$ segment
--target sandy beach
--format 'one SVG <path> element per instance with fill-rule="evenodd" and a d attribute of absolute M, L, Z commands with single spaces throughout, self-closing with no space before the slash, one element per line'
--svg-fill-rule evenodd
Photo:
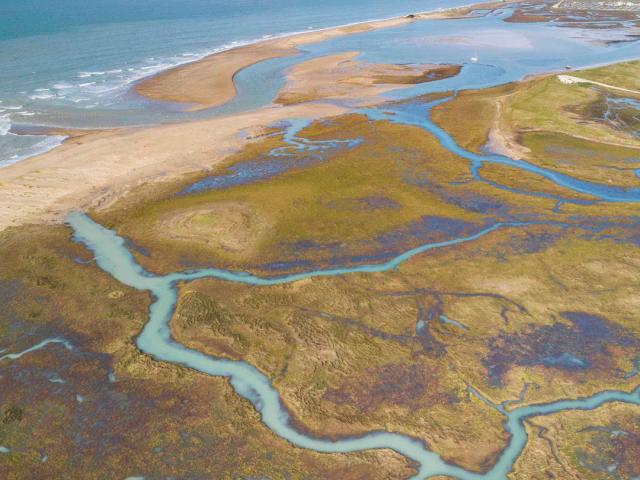
<path fill-rule="evenodd" d="M 318 103 L 324 99 L 348 98 L 355 104 L 382 102 L 380 94 L 418 81 L 428 72 L 448 71 L 452 66 L 430 65 L 404 66 L 364 63 L 353 60 L 358 52 L 347 52 L 303 62 L 293 69 L 279 97 L 292 99 L 287 105 L 272 105 L 256 111 L 204 120 L 152 127 L 88 132 L 60 132 L 72 135 L 63 145 L 51 151 L 0 170 L 0 229 L 29 222 L 60 222 L 69 210 L 104 207 L 141 183 L 173 178 L 184 173 L 211 169 L 245 144 L 247 137 L 257 136 L 268 126 L 288 118 L 323 118 L 344 113 L 346 109 L 327 103 Z"/>
<path fill-rule="evenodd" d="M 233 77 L 242 69 L 261 61 L 296 54 L 298 47 L 327 40 L 336 37 L 385 28 L 391 28 L 419 20 L 455 18 L 466 15 L 474 8 L 489 8 L 501 5 L 507 2 L 493 2 L 430 12 L 418 13 L 401 17 L 373 21 L 295 34 L 238 47 L 210 55 L 200 60 L 182 65 L 162 72 L 141 81 L 133 88 L 137 93 L 152 100 L 167 101 L 187 104 L 189 110 L 198 110 L 218 106 L 230 100 L 236 93 Z"/>
<path fill-rule="evenodd" d="M 340 108 L 329 105 L 300 105 L 288 107 L 268 107 L 254 112 L 202 121 L 138 129 L 119 129 L 95 133 L 68 140 L 61 146 L 45 154 L 33 157 L 0 170 L 0 229 L 25 223 L 60 222 L 69 210 L 103 207 L 130 189 L 142 183 L 170 178 L 187 172 L 210 169 L 245 143 L 243 132 L 248 136 L 259 134 L 264 127 L 289 117 L 320 117 L 336 115 L 342 112 Z"/>
<path fill-rule="evenodd" d="M 296 54 L 298 46 L 319 42 L 340 36 L 382 28 L 395 26 L 410 22 L 415 19 L 402 17 L 393 19 L 311 32 L 268 40 L 262 42 L 239 47 L 211 55 L 195 62 L 182 65 L 168 70 L 144 80 L 134 87 L 137 93 L 149 99 L 189 104 L 189 110 L 198 110 L 218 106 L 230 100 L 235 95 L 236 91 L 233 79 L 237 72 L 249 66 L 264 60 Z"/>
<path fill-rule="evenodd" d="M 289 104 L 322 100 L 349 100 L 353 105 L 357 101 L 359 105 L 379 101 L 379 95 L 402 86 L 433 81 L 455 75 L 460 72 L 460 66 L 454 65 L 421 64 L 415 65 L 375 64 L 359 61 L 356 58 L 359 52 L 352 51 L 315 58 L 298 64 L 291 68 L 285 85 L 276 99 L 276 103 Z"/>
<path fill-rule="evenodd" d="M 0 169 L 0 230 L 27 223 L 60 222 L 73 209 L 99 208 L 106 205 L 141 183 L 173 178 L 184 173 L 210 169 L 247 142 L 242 134 L 254 135 L 276 122 L 293 117 L 320 118 L 345 113 L 339 106 L 319 103 L 305 103 L 285 106 L 273 105 L 251 112 L 206 120 L 142 128 L 126 128 L 86 133 L 71 137 L 60 146 L 51 151 Z M 395 26 L 426 18 L 449 18 L 466 15 L 473 7 L 464 7 L 454 9 L 334 28 L 269 40 L 219 53 L 159 74 L 137 85 L 137 91 L 153 99 L 188 103 L 197 108 L 205 108 L 224 103 L 235 95 L 233 76 L 242 68 L 264 59 L 293 54 L 298 46 L 353 33 Z M 287 81 L 288 88 L 321 91 L 317 98 L 332 98 L 332 94 L 323 83 L 332 83 L 338 76 L 345 85 L 351 84 L 343 94 L 367 99 L 399 85 L 377 84 L 392 81 L 389 76 L 398 78 L 398 84 L 408 84 L 407 78 L 420 77 L 428 66 L 406 67 L 375 65 L 360 65 L 353 60 L 353 52 L 341 56 L 332 56 L 316 60 L 311 64 L 302 64 Z M 334 70 L 326 76 L 312 79 L 323 68 Z M 350 67 L 340 74 L 339 63 L 346 61 Z"/>

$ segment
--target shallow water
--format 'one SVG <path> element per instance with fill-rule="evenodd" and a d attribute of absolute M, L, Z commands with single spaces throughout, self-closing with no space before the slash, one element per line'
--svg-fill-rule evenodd
<path fill-rule="evenodd" d="M 23 351 L 4 355 L 0 357 L 0 361 L 5 360 L 14 360 L 18 359 L 27 354 L 41 349 L 51 344 L 61 344 L 68 350 L 73 349 L 73 345 L 68 341 L 64 339 L 58 338 L 50 338 L 42 341 L 35 345 L 24 350 Z"/>
<path fill-rule="evenodd" d="M 169 324 L 177 299 L 176 283 L 209 277 L 255 285 L 275 285 L 317 276 L 342 275 L 359 272 L 378 272 L 396 268 L 404 261 L 419 253 L 473 240 L 508 225 L 497 224 L 475 235 L 454 240 L 426 245 L 410 250 L 388 262 L 375 265 L 365 265 L 328 270 L 318 270 L 276 278 L 263 278 L 246 273 L 212 269 L 158 276 L 154 276 L 139 266 L 125 246 L 126 242 L 111 231 L 94 222 L 82 212 L 70 214 L 67 220 L 74 232 L 74 240 L 85 245 L 95 256 L 97 265 L 119 281 L 134 288 L 149 291 L 155 299 L 149 310 L 149 318 L 136 342 L 139 349 L 159 360 L 179 364 L 209 375 L 227 377 L 237 394 L 250 401 L 260 414 L 263 423 L 275 433 L 297 446 L 320 452 L 351 452 L 374 449 L 391 449 L 418 463 L 420 467 L 415 480 L 438 475 L 446 475 L 463 480 L 504 480 L 526 444 L 527 436 L 523 422 L 527 418 L 573 409 L 593 409 L 607 402 L 625 402 L 640 405 L 640 386 L 631 392 L 617 391 L 604 391 L 585 398 L 561 400 L 553 403 L 518 407 L 508 411 L 504 404 L 496 406 L 485 400 L 489 407 L 497 409 L 505 416 L 504 427 L 511 435 L 509 442 L 496 464 L 485 474 L 471 472 L 443 461 L 439 455 L 428 450 L 420 440 L 392 432 L 378 431 L 361 436 L 333 441 L 311 436 L 297 430 L 290 424 L 288 414 L 281 402 L 279 394 L 265 375 L 246 362 L 219 359 L 185 347 L 172 339 Z"/>
<path fill-rule="evenodd" d="M 372 120 L 386 120 L 391 122 L 420 127 L 436 138 L 442 146 L 454 154 L 470 161 L 470 172 L 473 179 L 510 192 L 552 199 L 557 201 L 557 208 L 563 203 L 573 203 L 587 205 L 596 201 L 615 202 L 640 202 L 640 188 L 625 187 L 582 180 L 518 159 L 513 159 L 503 155 L 490 153 L 475 153 L 464 149 L 448 133 L 433 122 L 430 117 L 431 109 L 450 100 L 451 96 L 426 103 L 418 100 L 393 105 L 385 104 L 378 108 L 359 108 L 354 111 L 365 115 Z M 322 152 L 343 145 L 347 148 L 351 148 L 359 143 L 359 139 L 343 140 L 311 141 L 298 136 L 299 131 L 309 124 L 309 120 L 292 120 L 283 137 L 288 146 L 272 150 L 267 155 L 274 158 L 270 160 L 263 159 L 250 162 L 239 162 L 229 168 L 230 173 L 207 177 L 182 190 L 183 194 L 206 190 L 225 188 L 268 178 L 279 174 L 292 168 L 306 166 L 315 161 L 323 160 Z M 520 190 L 485 179 L 480 172 L 484 163 L 501 164 L 535 174 L 571 191 L 592 196 L 595 200 L 579 200 L 541 192 Z M 300 159 L 287 158 L 290 150 L 297 152 L 310 152 L 312 156 Z"/>
<path fill-rule="evenodd" d="M 360 139 L 324 140 L 309 140 L 297 134 L 311 123 L 311 119 L 287 119 L 283 137 L 285 146 L 275 148 L 265 154 L 267 158 L 260 158 L 249 161 L 237 162 L 230 166 L 227 173 L 207 177 L 196 182 L 181 191 L 180 194 L 187 194 L 201 191 L 222 189 L 266 179 L 295 168 L 305 167 L 317 162 L 324 160 L 323 152 L 336 149 L 342 147 L 351 148 L 360 143 Z"/>
<path fill-rule="evenodd" d="M 265 38 L 295 32 L 464 4 L 464 0 L 403 0 L 392 2 L 381 0 L 324 1 L 320 3 L 312 0 L 241 0 L 230 2 L 223 0 L 135 0 L 99 0 L 88 2 L 80 0 L 27 0 L 19 1 L 0 1 L 0 116 L 0 166 L 9 161 L 15 161 L 42 148 L 45 137 L 40 134 L 19 140 L 6 132 L 13 125 L 26 124 L 86 128 L 133 124 L 142 125 L 183 118 L 173 106 L 153 104 L 127 92 L 137 80 L 175 65 L 195 60 L 211 53 Z M 251 87 L 247 94 L 221 109 L 220 113 L 249 109 L 254 105 L 270 103 L 283 77 L 279 59 L 254 68 L 250 77 L 238 80 Z"/>
<path fill-rule="evenodd" d="M 239 72 L 235 79 L 239 95 L 223 106 L 198 112 L 184 112 L 176 105 L 147 101 L 128 91 L 136 80 L 176 64 L 192 61 L 204 55 L 263 37 L 369 19 L 466 4 L 465 0 L 403 0 L 399 2 L 322 2 L 322 9 L 309 0 L 298 0 L 295 7 L 282 0 L 270 2 L 268 12 L 251 0 L 234 3 L 234 7 L 216 0 L 180 2 L 180 12 L 168 1 L 163 1 L 151 12 L 125 7 L 120 0 L 112 0 L 88 10 L 76 0 L 66 0 L 78 13 L 68 19 L 54 17 L 49 22 L 32 20 L 28 27 L 14 24 L 3 37 L 0 31 L 0 93 L 0 167 L 53 147 L 61 141 L 41 135 L 19 137 L 10 133 L 31 125 L 75 128 L 95 128 L 128 125 L 147 125 L 224 115 L 251 110 L 270 104 L 283 84 L 287 69 L 297 63 L 316 56 L 351 50 L 362 51 L 360 58 L 367 61 L 391 63 L 456 63 L 464 65 L 462 73 L 456 77 L 390 92 L 389 98 L 402 98 L 430 92 L 495 85 L 519 79 L 527 75 L 564 68 L 567 64 L 577 67 L 636 58 L 640 52 L 637 42 L 604 44 L 590 31 L 544 24 L 506 24 L 502 20 L 510 11 L 505 10 L 480 18 L 439 21 L 421 21 L 399 27 L 357 34 L 303 47 L 299 55 L 260 62 Z M 51 12 L 49 2 L 34 0 L 36 7 L 28 13 Z M 7 12 L 9 19 L 27 15 L 18 5 Z M 242 17 L 243 29 L 240 34 L 235 26 Z M 477 64 L 470 61 L 472 56 L 478 56 Z M 6 7 L 0 2 L 0 16 Z"/>
<path fill-rule="evenodd" d="M 548 404 L 507 407 L 482 401 L 505 415 L 504 427 L 511 435 L 509 442 L 496 464 L 484 475 L 445 462 L 418 439 L 392 432 L 378 431 L 361 436 L 333 441 L 308 435 L 294 428 L 276 390 L 265 375 L 248 363 L 215 358 L 179 344 L 171 336 L 169 324 L 177 299 L 176 283 L 205 278 L 213 278 L 252 285 L 276 285 L 314 277 L 391 271 L 412 257 L 436 249 L 473 241 L 500 229 L 525 225 L 521 223 L 497 223 L 470 235 L 422 245 L 383 263 L 317 270 L 270 278 L 212 268 L 155 277 L 137 264 L 128 250 L 124 240 L 80 212 L 67 217 L 75 239 L 93 252 L 98 266 L 126 285 L 150 292 L 154 299 L 149 311 L 149 319 L 136 341 L 139 349 L 159 360 L 183 365 L 208 375 L 228 377 L 236 393 L 252 403 L 266 425 L 276 434 L 298 446 L 320 452 L 348 452 L 387 448 L 394 450 L 421 465 L 415 479 L 446 475 L 463 480 L 504 480 L 528 441 L 523 423 L 527 418 L 575 409 L 591 410 L 609 402 L 625 402 L 640 405 L 640 386 L 631 391 L 603 391 L 586 398 L 560 400 Z M 573 37 L 570 29 L 559 29 L 546 25 L 503 25 L 499 14 L 482 19 L 416 23 L 400 29 L 381 30 L 339 39 L 312 46 L 296 58 L 263 62 L 241 72 L 237 78 L 239 94 L 231 103 L 217 110 L 197 114 L 205 116 L 249 109 L 270 102 L 282 81 L 285 68 L 304 58 L 345 50 L 361 50 L 363 59 L 373 61 L 466 63 L 462 73 L 457 77 L 389 94 L 390 98 L 401 98 L 422 93 L 493 85 L 520 78 L 524 75 L 562 67 L 568 63 L 577 66 L 637 57 L 637 43 L 613 46 L 597 45 L 580 36 Z M 121 93 L 112 95 L 105 80 L 105 93 L 93 98 L 76 97 L 76 106 L 70 91 L 75 87 L 63 83 L 24 91 L 43 113 L 17 109 L 10 112 L 34 113 L 35 122 L 44 120 L 70 124 L 80 121 L 96 126 L 116 121 L 134 122 L 176 119 L 185 114 L 156 106 Z M 392 108 L 363 110 L 369 117 L 419 126 L 435 136 L 445 148 L 468 160 L 475 179 L 482 182 L 482 163 L 492 162 L 526 170 L 571 190 L 591 195 L 603 201 L 640 201 L 640 189 L 628 189 L 582 181 L 517 160 L 498 155 L 472 153 L 461 148 L 452 138 L 429 119 L 428 111 L 433 105 L 414 102 Z M 12 360 L 52 343 L 62 343 L 67 349 L 72 347 L 60 339 L 48 339 L 21 352 L 1 356 L 0 360 Z M 78 73 L 79 80 L 120 75 L 115 67 L 112 73 L 85 71 Z M 315 145 L 294 135 L 285 139 L 303 150 Z M 104 33 L 113 27 L 99 22 L 90 26 Z M 479 63 L 466 62 L 478 49 Z M 167 28 L 160 17 L 154 29 Z M 75 89 L 81 96 L 91 85 Z M 136 22 L 123 28 L 143 28 Z M 191 26 L 195 17 L 185 20 Z M 53 37 L 61 32 L 46 32 Z M 93 114 L 79 111 L 85 107 Z M 426 325 L 416 324 L 418 331 Z M 454 30 L 458 38 L 451 38 Z"/>
<path fill-rule="evenodd" d="M 520 160 L 496 154 L 477 154 L 464 149 L 444 130 L 431 121 L 429 114 L 430 109 L 450 99 L 446 98 L 428 103 L 416 101 L 393 106 L 385 105 L 382 109 L 371 108 L 358 110 L 374 120 L 388 120 L 395 123 L 418 126 L 435 136 L 443 147 L 458 156 L 467 159 L 470 163 L 470 171 L 474 179 L 486 182 L 497 188 L 529 195 L 549 197 L 565 202 L 586 203 L 590 202 L 572 200 L 534 192 L 515 190 L 509 187 L 485 180 L 480 173 L 483 163 L 491 163 L 505 165 L 529 172 L 551 181 L 555 184 L 575 192 L 589 195 L 597 198 L 602 201 L 617 202 L 640 202 L 640 188 L 626 188 L 607 184 L 603 184 L 582 180 Z"/>
<path fill-rule="evenodd" d="M 608 123 L 611 127 L 625 131 L 640 140 L 640 130 L 638 126 L 640 123 L 640 100 L 634 98 L 610 96 L 606 97 L 606 109 L 601 119 Z M 626 123 L 623 114 L 625 112 L 633 112 L 630 114 L 633 125 Z"/>
<path fill-rule="evenodd" d="M 463 330 L 468 330 L 469 328 L 465 325 L 458 321 L 448 317 L 445 315 L 440 315 L 438 319 L 442 322 L 440 323 L 448 324 L 454 326 Z"/>

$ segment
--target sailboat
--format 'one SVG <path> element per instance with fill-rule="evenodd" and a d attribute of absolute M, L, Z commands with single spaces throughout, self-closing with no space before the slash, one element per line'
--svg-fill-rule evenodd
<path fill-rule="evenodd" d="M 473 56 L 470 59 L 471 62 L 473 63 L 477 63 L 478 61 L 478 56 L 477 51 L 475 51 Z"/>

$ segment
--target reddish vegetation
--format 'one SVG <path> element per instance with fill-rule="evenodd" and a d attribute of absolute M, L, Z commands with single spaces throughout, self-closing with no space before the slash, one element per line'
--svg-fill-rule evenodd
<path fill-rule="evenodd" d="M 406 365 L 400 364 L 388 364 L 378 368 L 372 368 L 347 380 L 337 389 L 328 390 L 324 397 L 334 403 L 356 405 L 362 413 L 371 413 L 386 405 L 414 409 L 423 408 L 440 403 L 450 403 L 456 400 L 441 389 L 439 383 L 439 373 L 430 366 L 423 364 Z"/>
<path fill-rule="evenodd" d="M 627 435 L 623 435 L 617 438 L 614 450 L 614 455 L 616 462 L 619 466 L 618 470 L 622 478 L 638 478 L 640 475 L 640 424 L 635 423 L 635 431 Z"/>

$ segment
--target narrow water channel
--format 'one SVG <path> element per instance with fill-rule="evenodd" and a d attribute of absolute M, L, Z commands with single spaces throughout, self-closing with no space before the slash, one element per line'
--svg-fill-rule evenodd
<path fill-rule="evenodd" d="M 438 475 L 445 475 L 462 480 L 494 480 L 505 479 L 527 442 L 527 434 L 523 423 L 527 418 L 575 409 L 593 409 L 609 402 L 625 402 L 640 405 L 640 385 L 631 391 L 603 391 L 589 397 L 563 400 L 546 404 L 523 406 L 508 411 L 500 406 L 496 406 L 505 417 L 504 428 L 511 434 L 509 442 L 496 464 L 485 474 L 476 473 L 446 462 L 436 453 L 428 450 L 422 441 L 403 434 L 381 431 L 374 432 L 358 437 L 330 440 L 311 436 L 294 428 L 276 390 L 265 375 L 246 362 L 216 358 L 186 347 L 172 339 L 169 325 L 177 300 L 176 283 L 208 277 L 254 285 L 276 285 L 316 276 L 342 275 L 359 272 L 378 272 L 392 269 L 413 256 L 435 248 L 441 248 L 474 240 L 501 228 L 514 227 L 518 224 L 497 224 L 471 236 L 443 242 L 429 244 L 410 250 L 386 263 L 314 271 L 275 278 L 268 278 L 216 269 L 207 269 L 185 273 L 174 273 L 164 276 L 154 276 L 141 267 L 126 248 L 124 239 L 95 222 L 83 213 L 74 212 L 66 219 L 74 232 L 74 240 L 85 245 L 94 255 L 98 266 L 119 281 L 136 289 L 149 291 L 155 299 L 149 310 L 149 318 L 136 342 L 139 349 L 157 360 L 182 365 L 208 375 L 227 377 L 237 394 L 250 401 L 261 416 L 263 423 L 279 436 L 299 447 L 321 452 L 344 453 L 375 449 L 391 449 L 420 465 L 415 479 L 423 479 Z"/>

